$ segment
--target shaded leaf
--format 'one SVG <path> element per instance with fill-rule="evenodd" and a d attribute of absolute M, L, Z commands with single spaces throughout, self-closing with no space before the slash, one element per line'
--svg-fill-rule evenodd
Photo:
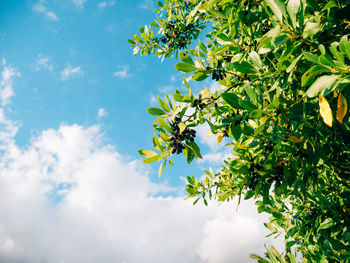
<path fill-rule="evenodd" d="M 337 107 L 337 111 L 336 118 L 341 124 L 345 116 L 347 112 L 347 102 L 345 97 L 340 93 L 338 97 Z"/>
<path fill-rule="evenodd" d="M 232 107 L 236 109 L 242 109 L 242 108 L 239 103 L 239 99 L 238 96 L 232 93 L 224 93 L 222 94 L 221 95 L 221 96 L 225 102 L 229 104 Z"/>

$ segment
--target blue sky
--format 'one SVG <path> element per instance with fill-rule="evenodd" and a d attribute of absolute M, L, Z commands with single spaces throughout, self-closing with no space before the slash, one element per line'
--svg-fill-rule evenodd
<path fill-rule="evenodd" d="M 262 252 L 266 231 L 263 227 L 264 215 L 256 216 L 256 210 L 251 202 L 242 204 L 239 214 L 234 203 L 218 206 L 212 202 L 207 209 L 201 204 L 193 208 L 190 201 L 184 201 L 184 177 L 191 174 L 201 177 L 205 168 L 216 167 L 229 152 L 206 133 L 206 127 L 199 128 L 197 139 L 202 148 L 204 160 L 187 165 L 183 157 L 175 157 L 175 167 L 166 169 L 166 175 L 159 179 L 156 174 L 157 165 L 142 165 L 136 150 L 151 147 L 153 117 L 147 114 L 145 109 L 155 105 L 155 98 L 182 86 L 182 75 L 173 68 L 175 60 L 168 60 L 161 63 L 157 57 L 134 57 L 126 39 L 142 25 L 154 20 L 153 0 L 130 1 L 122 0 L 95 1 L 91 0 L 2 0 L 0 4 L 0 53 L 1 67 L 0 98 L 1 102 L 0 115 L 0 169 L 0 209 L 2 213 L 0 220 L 0 262 L 207 262 L 212 263 L 235 262 L 248 262 L 247 257 L 250 252 Z M 202 82 L 202 87 L 217 87 L 218 83 Z"/>

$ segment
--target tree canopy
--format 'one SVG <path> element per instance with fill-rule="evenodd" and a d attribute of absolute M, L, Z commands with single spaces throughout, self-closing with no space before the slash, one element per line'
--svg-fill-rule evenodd
<path fill-rule="evenodd" d="M 157 3 L 159 7 L 154 21 L 143 27 L 129 41 L 135 54 L 146 55 L 153 54 L 163 59 L 174 56 L 180 60 L 174 67 L 185 74 L 184 83 L 188 90 L 186 94 L 177 89 L 171 94 L 159 99 L 159 107 L 147 109 L 148 113 L 156 116 L 154 123 L 153 150 L 139 150 L 146 163 L 160 161 L 159 175 L 164 172 L 166 164 L 172 165 L 171 157 L 175 154 L 184 154 L 188 163 L 201 157 L 200 148 L 196 143 L 195 127 L 208 124 L 218 143 L 225 139 L 225 146 L 232 149 L 232 156 L 222 161 L 221 171 L 205 171 L 205 177 L 200 180 L 193 176 L 188 176 L 187 192 L 189 198 L 195 198 L 194 203 L 201 199 L 207 204 L 207 200 L 228 201 L 237 196 L 244 199 L 255 198 L 258 213 L 265 212 L 272 215 L 266 225 L 272 235 L 284 234 L 287 252 L 296 247 L 306 262 L 350 262 L 350 152 L 349 115 L 347 111 L 350 77 L 350 1 L 326 0 L 167 0 Z M 191 81 L 202 81 L 208 78 L 220 82 L 220 87 L 214 91 L 204 87 L 199 94 L 192 94 Z M 267 262 L 260 258 L 258 262 Z M 273 263 L 273 254 L 270 259 Z"/>

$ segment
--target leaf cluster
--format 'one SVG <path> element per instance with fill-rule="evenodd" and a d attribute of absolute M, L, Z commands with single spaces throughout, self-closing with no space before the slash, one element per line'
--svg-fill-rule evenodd
<path fill-rule="evenodd" d="M 128 40 L 134 50 L 134 54 L 153 54 L 162 57 L 176 56 L 180 61 L 174 67 L 179 71 L 187 74 L 184 83 L 188 91 L 186 95 L 177 88 L 171 96 L 158 99 L 160 108 L 148 108 L 148 113 L 157 116 L 154 122 L 153 150 L 141 150 L 145 163 L 160 161 L 159 175 L 163 174 L 166 163 L 173 164 L 171 158 L 173 154 L 184 154 L 188 163 L 202 157 L 193 132 L 196 126 L 207 124 L 219 143 L 225 138 L 225 147 L 232 149 L 232 156 L 224 160 L 220 171 L 208 170 L 200 181 L 193 176 L 188 176 L 187 192 L 189 198 L 195 198 L 194 204 L 201 200 L 207 205 L 207 200 L 228 201 L 236 197 L 246 199 L 255 198 L 259 214 L 264 211 L 272 216 L 265 226 L 271 230 L 272 235 L 284 234 L 286 241 L 286 250 L 296 247 L 308 262 L 350 262 L 350 154 L 349 117 L 347 103 L 349 98 L 350 66 L 350 23 L 348 15 L 350 11 L 350 1 L 324 0 L 247 0 L 243 1 L 225 0 L 168 0 L 159 3 L 157 20 L 140 29 L 140 35 L 133 34 L 133 39 Z M 204 89 L 198 94 L 193 94 L 190 87 L 191 81 L 202 81 L 210 77 L 221 85 L 217 90 Z"/>

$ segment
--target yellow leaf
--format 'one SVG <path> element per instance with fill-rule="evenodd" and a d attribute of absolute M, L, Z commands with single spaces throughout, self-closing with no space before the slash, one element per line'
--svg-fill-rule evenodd
<path fill-rule="evenodd" d="M 224 134 L 220 133 L 217 138 L 217 143 L 220 143 L 223 139 L 223 135 Z"/>
<path fill-rule="evenodd" d="M 337 110 L 336 118 L 341 124 L 345 116 L 347 112 L 347 102 L 345 97 L 340 93 L 338 97 Z"/>
<path fill-rule="evenodd" d="M 332 111 L 328 102 L 324 96 L 323 98 L 320 94 L 319 96 L 319 104 L 321 117 L 322 117 L 326 125 L 327 125 L 330 127 L 332 127 L 333 118 Z"/>
<path fill-rule="evenodd" d="M 243 145 L 239 144 L 238 147 L 239 149 L 243 149 L 243 150 L 248 148 L 248 145 Z"/>
<path fill-rule="evenodd" d="M 287 139 L 294 143 L 299 143 L 303 141 L 302 139 L 295 136 L 291 136 Z"/>

